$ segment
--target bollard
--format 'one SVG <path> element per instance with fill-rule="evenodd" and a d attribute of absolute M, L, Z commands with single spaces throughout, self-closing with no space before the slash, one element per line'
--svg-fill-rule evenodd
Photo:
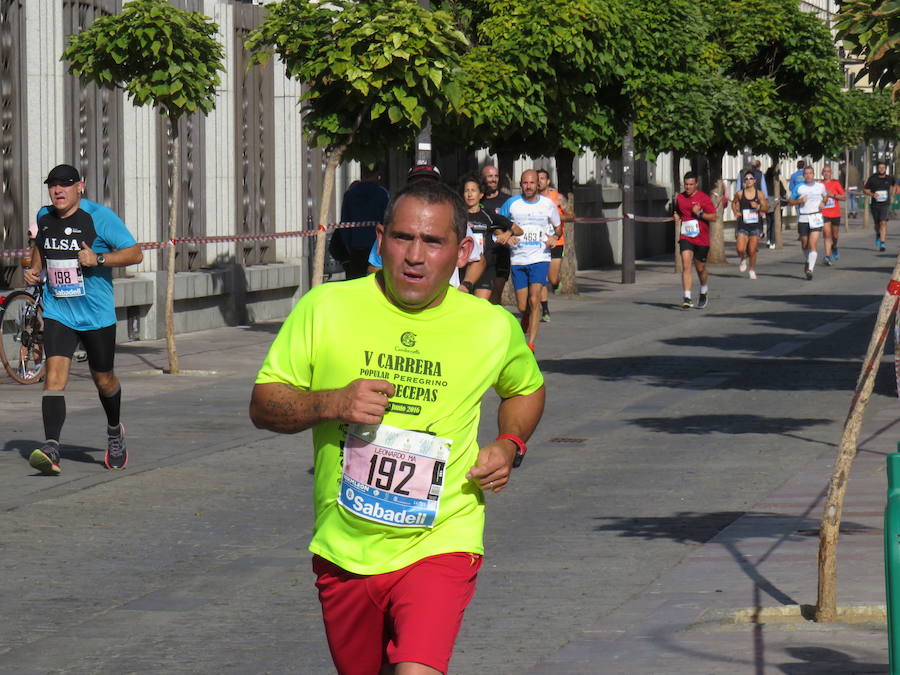
<path fill-rule="evenodd" d="M 894 675 L 900 675 L 900 618 L 897 614 L 900 610 L 900 443 L 898 443 L 898 452 L 887 456 L 887 470 L 888 486 L 884 520 L 885 554 L 885 571 L 890 673 Z"/>

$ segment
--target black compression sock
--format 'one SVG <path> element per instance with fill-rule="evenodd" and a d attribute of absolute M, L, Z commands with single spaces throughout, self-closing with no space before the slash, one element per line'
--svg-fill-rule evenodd
<path fill-rule="evenodd" d="M 109 395 L 98 394 L 107 417 L 109 428 L 118 427 L 120 420 L 121 396 L 121 386 L 115 392 Z"/>
<path fill-rule="evenodd" d="M 58 443 L 60 438 L 61 432 L 66 416 L 66 405 L 63 391 L 44 391 L 42 397 L 42 414 L 46 440 L 52 440 Z"/>

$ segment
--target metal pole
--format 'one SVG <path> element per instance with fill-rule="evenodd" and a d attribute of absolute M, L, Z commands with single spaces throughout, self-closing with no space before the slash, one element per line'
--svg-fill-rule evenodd
<path fill-rule="evenodd" d="M 622 228 L 622 243 L 621 256 L 622 262 L 622 284 L 635 284 L 635 271 L 634 208 L 634 146 L 633 125 L 629 124 L 627 133 L 623 140 L 622 162 L 623 166 L 623 172 L 622 189 L 623 193 L 622 208 L 623 213 Z"/>

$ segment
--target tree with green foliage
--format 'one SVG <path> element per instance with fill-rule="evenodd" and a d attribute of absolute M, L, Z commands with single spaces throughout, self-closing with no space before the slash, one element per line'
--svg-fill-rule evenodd
<path fill-rule="evenodd" d="M 847 109 L 848 123 L 844 140 L 845 146 L 850 146 L 880 138 L 893 139 L 900 137 L 900 109 L 893 101 L 891 92 L 884 90 L 878 90 L 871 92 L 858 89 L 852 89 L 844 93 L 844 102 Z"/>
<path fill-rule="evenodd" d="M 218 72 L 223 69 L 224 52 L 216 37 L 218 26 L 208 18 L 198 13 L 177 9 L 165 0 L 134 0 L 126 3 L 119 14 L 100 17 L 85 30 L 70 37 L 61 59 L 69 62 L 68 71 L 85 82 L 124 90 L 136 106 L 151 105 L 169 120 L 169 132 L 173 141 L 172 195 L 168 221 L 169 240 L 177 235 L 177 208 L 180 197 L 180 146 L 177 121 L 186 113 L 208 113 L 214 108 L 216 88 L 220 82 Z M 174 324 L 174 293 L 175 247 L 170 245 L 167 252 L 166 324 L 169 373 L 179 373 Z"/>
<path fill-rule="evenodd" d="M 454 74 L 467 43 L 448 12 L 424 10 L 415 0 L 373 0 L 366 2 L 335 0 L 325 3 L 315 0 L 284 0 L 269 5 L 262 25 L 244 42 L 255 63 L 266 63 L 275 52 L 284 64 L 288 75 L 307 85 L 301 98 L 305 132 L 312 143 L 326 151 L 327 161 L 320 207 L 319 224 L 327 223 L 336 168 L 343 159 L 355 159 L 369 163 L 384 157 L 390 149 L 409 149 L 428 118 L 440 119 L 459 104 L 460 95 Z M 325 253 L 325 231 L 317 233 L 313 285 L 322 283 Z"/>
<path fill-rule="evenodd" d="M 900 94 L 900 32 L 900 0 L 843 0 L 835 24 L 838 35 L 848 53 L 861 57 L 866 61 L 857 78 L 868 77 L 876 88 L 891 88 L 894 101 Z"/>

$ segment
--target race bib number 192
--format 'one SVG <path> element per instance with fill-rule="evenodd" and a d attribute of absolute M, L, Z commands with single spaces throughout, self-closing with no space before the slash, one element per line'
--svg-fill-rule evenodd
<path fill-rule="evenodd" d="M 378 425 L 351 425 L 348 431 L 344 448 L 344 461 L 339 504 L 355 515 L 387 526 L 432 528 L 438 513 L 446 463 L 449 458 L 452 441 L 420 432 L 409 431 L 382 424 Z"/>
<path fill-rule="evenodd" d="M 59 298 L 85 296 L 83 273 L 77 258 L 56 260 L 52 259 L 47 259 L 47 277 L 53 296 Z"/>

